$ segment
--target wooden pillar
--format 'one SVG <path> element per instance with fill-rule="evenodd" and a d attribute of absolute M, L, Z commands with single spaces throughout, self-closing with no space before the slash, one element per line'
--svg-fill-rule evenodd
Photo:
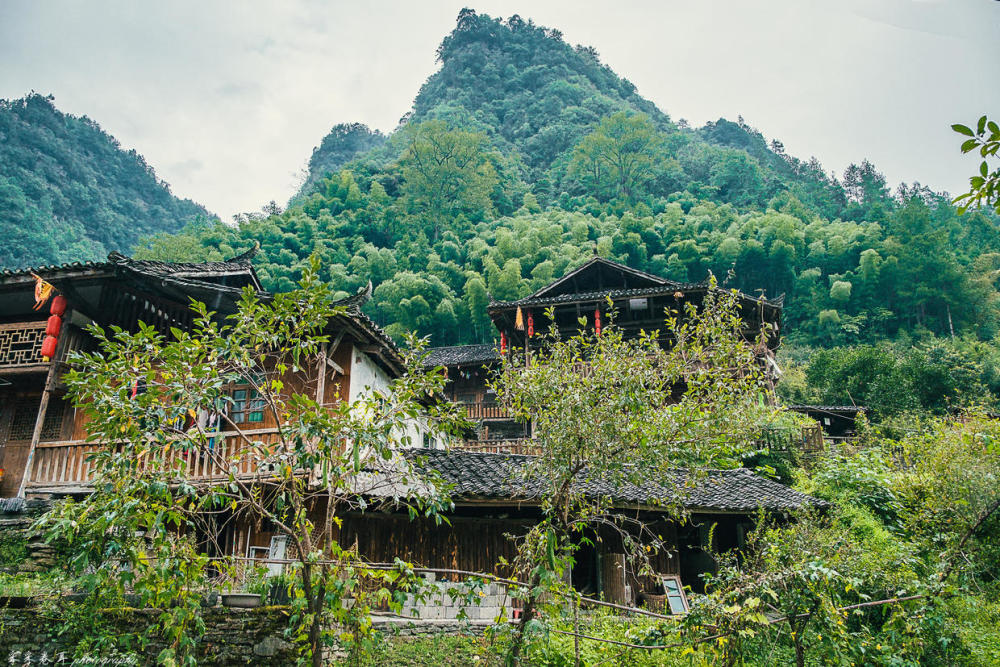
<path fill-rule="evenodd" d="M 600 562 L 600 570 L 602 589 L 605 600 L 618 604 L 627 604 L 625 569 L 625 554 L 606 553 L 601 555 Z"/>

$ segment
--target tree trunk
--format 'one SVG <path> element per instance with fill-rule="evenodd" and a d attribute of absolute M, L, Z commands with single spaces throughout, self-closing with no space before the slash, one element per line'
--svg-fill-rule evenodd
<path fill-rule="evenodd" d="M 527 624 L 533 620 L 535 613 L 537 600 L 535 591 L 540 583 L 540 577 L 536 570 L 532 575 L 529 583 L 530 587 L 528 596 L 520 618 L 511 651 L 512 664 L 516 665 L 520 664 L 520 658 L 524 642 L 524 637 Z"/>

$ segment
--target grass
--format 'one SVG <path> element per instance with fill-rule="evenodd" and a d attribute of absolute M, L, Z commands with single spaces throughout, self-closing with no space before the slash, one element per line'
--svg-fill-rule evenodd
<path fill-rule="evenodd" d="M 377 667 L 392 667 L 432 665 L 450 667 L 477 665 L 492 667 L 502 665 L 502 657 L 492 650 L 488 640 L 482 637 L 465 635 L 444 635 L 443 634 L 411 637 L 386 637 L 368 664 Z"/>

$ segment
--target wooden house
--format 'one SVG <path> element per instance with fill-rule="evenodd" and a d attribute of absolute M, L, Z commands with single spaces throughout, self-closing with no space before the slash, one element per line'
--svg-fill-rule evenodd
<path fill-rule="evenodd" d="M 112 252 L 107 261 L 0 273 L 0 466 L 3 470 L 0 498 L 55 497 L 88 492 L 91 478 L 87 455 L 101 445 L 86 442 L 87 428 L 82 414 L 66 402 L 62 377 L 70 350 L 90 348 L 92 340 L 85 328 L 90 324 L 136 331 L 140 320 L 165 332 L 171 327 L 189 328 L 195 314 L 188 308 L 192 298 L 202 302 L 221 317 L 235 311 L 243 289 L 248 287 L 267 297 L 250 262 L 253 251 L 227 261 L 190 264 L 140 261 Z M 299 386 L 323 393 L 316 398 L 325 403 L 354 398 L 367 387 L 382 387 L 403 371 L 402 359 L 395 344 L 359 310 L 370 295 L 370 288 L 337 303 L 347 310 L 330 321 L 331 343 L 325 354 L 326 368 L 313 368 L 292 379 Z M 247 432 L 266 440 L 276 427 L 272 416 L 256 408 L 254 387 L 235 385 L 227 388 L 233 399 L 230 417 Z M 36 310 L 36 276 L 52 286 L 57 295 Z M 41 356 L 54 316 L 61 320 L 52 357 Z M 204 466 L 195 456 L 190 463 L 192 477 L 208 479 L 222 473 Z M 236 434 L 221 433 L 221 447 L 236 447 Z"/>
<path fill-rule="evenodd" d="M 504 343 L 431 349 L 428 365 L 447 369 L 449 398 L 463 404 L 480 426 L 474 437 L 447 444 L 413 438 L 418 447 L 405 453 L 420 467 L 435 471 L 453 486 L 454 510 L 444 526 L 387 508 L 342 516 L 341 544 L 357 544 L 362 556 L 377 563 L 402 558 L 424 566 L 474 571 L 497 571 L 501 557 L 512 561 L 514 546 L 507 536 L 524 530 L 540 517 L 537 488 L 515 480 L 530 451 L 530 425 L 511 420 L 493 398 L 485 380 L 492 364 L 514 347 L 532 346 L 534 333 L 549 324 L 544 311 L 552 306 L 557 326 L 569 332 L 586 316 L 589 327 L 607 321 L 609 296 L 619 325 L 630 331 L 655 327 L 664 309 L 702 300 L 713 287 L 707 284 L 681 284 L 597 258 L 534 294 L 518 301 L 491 304 L 488 311 Z M 235 311 L 241 292 L 248 287 L 267 299 L 251 264 L 252 252 L 223 262 L 180 264 L 134 260 L 113 252 L 107 261 L 0 273 L 0 466 L 4 467 L 0 505 L 15 506 L 25 498 L 56 498 L 89 493 L 92 478 L 87 455 L 105 444 L 86 442 L 86 423 L 66 401 L 62 377 L 68 352 L 93 344 L 84 327 L 92 323 L 135 330 L 141 321 L 162 329 L 191 327 L 190 299 L 197 299 L 222 316 Z M 614 499 L 621 510 L 642 514 L 661 526 L 676 548 L 661 555 L 661 573 L 698 588 L 697 574 L 712 566 L 704 549 L 711 533 L 716 548 L 736 547 L 758 508 L 782 514 L 817 501 L 747 471 L 715 471 L 684 497 L 693 519 L 683 526 L 668 524 L 654 499 L 687 486 L 683 470 L 650 489 L 597 489 Z M 330 345 L 315 366 L 290 379 L 325 404 L 351 400 L 370 388 L 383 388 L 403 371 L 402 357 L 394 342 L 360 311 L 371 288 L 338 303 L 347 309 L 329 324 Z M 635 592 L 641 584 L 620 568 L 619 553 L 611 540 L 582 554 L 572 576 L 578 589 L 620 597 L 628 583 Z M 225 553 L 253 558 L 280 555 L 280 537 L 265 523 L 230 521 L 211 540 Z M 740 295 L 748 336 L 764 325 L 770 327 L 766 348 L 759 352 L 764 364 L 777 344 L 782 303 Z M 233 413 L 248 432 L 265 441 L 278 425 L 255 406 L 252 386 L 231 386 Z M 36 275 L 54 287 L 64 301 L 57 307 L 61 324 L 50 360 L 42 357 L 53 306 L 35 309 Z M 194 454 L 186 461 L 191 479 L 208 482 L 225 476 Z M 222 432 L 218 440 L 226 452 L 239 456 L 237 434 Z"/>

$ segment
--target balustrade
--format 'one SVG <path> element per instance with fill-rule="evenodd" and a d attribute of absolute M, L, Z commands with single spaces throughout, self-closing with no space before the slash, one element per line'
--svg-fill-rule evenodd
<path fill-rule="evenodd" d="M 469 419 L 475 420 L 486 419 L 510 419 L 510 416 L 505 407 L 497 403 L 464 403 L 463 406 Z"/>
<path fill-rule="evenodd" d="M 450 449 L 462 451 L 471 451 L 485 453 L 531 455 L 539 454 L 539 448 L 530 437 L 520 439 L 476 440 L 465 440 L 453 445 Z"/>
<path fill-rule="evenodd" d="M 167 463 L 178 466 L 184 479 L 196 482 L 228 479 L 230 472 L 241 478 L 267 477 L 266 470 L 260 469 L 266 460 L 254 445 L 258 443 L 265 446 L 279 443 L 278 430 L 273 428 L 232 432 L 223 432 L 210 439 L 205 447 L 185 451 L 179 448 L 171 450 Z M 85 486 L 94 480 L 94 468 L 90 457 L 97 452 L 121 445 L 81 441 L 41 442 L 36 448 L 28 487 Z M 144 470 L 144 460 L 138 460 L 137 472 Z"/>

